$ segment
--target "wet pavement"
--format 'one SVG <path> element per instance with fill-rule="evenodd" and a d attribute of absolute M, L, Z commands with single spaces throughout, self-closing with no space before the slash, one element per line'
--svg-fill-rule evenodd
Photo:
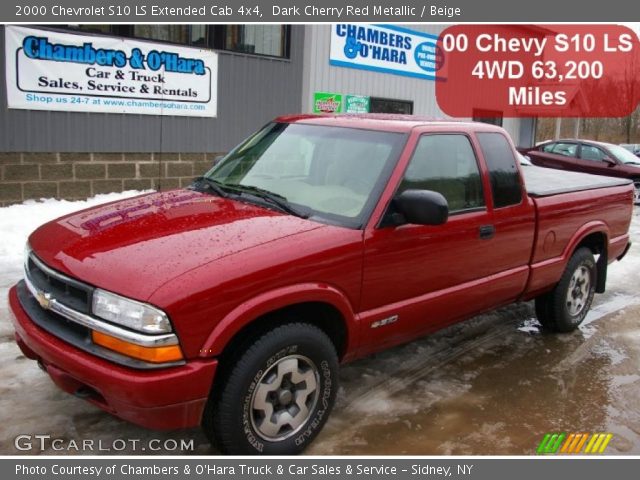
<path fill-rule="evenodd" d="M 580 329 L 570 334 L 552 334 L 542 331 L 534 316 L 532 302 L 511 306 L 454 326 L 422 340 L 343 366 L 337 405 L 327 425 L 306 454 L 327 454 L 498 455 L 533 454 L 545 432 L 613 432 L 607 454 L 640 454 L 640 293 L 640 218 L 637 210 L 631 234 L 635 245 L 628 257 L 610 267 L 607 294 L 597 295 L 592 311 Z M 45 374 L 39 371 L 35 363 L 24 358 L 12 341 L 5 293 L 18 271 L 0 276 L 0 454 L 103 454 L 216 454 L 198 429 L 176 432 L 155 433 L 123 422 L 78 399 L 58 391 Z M 63 450 L 55 451 L 47 440 L 45 450 L 16 451 L 13 439 L 20 434 L 32 435 L 43 434 L 62 439 Z M 78 452 L 69 445 L 70 440 L 94 439 L 93 449 Z M 193 441 L 193 449 L 182 452 L 173 448 L 173 440 Z M 154 452 L 141 449 L 149 439 L 157 439 Z M 129 442 L 124 446 L 115 439 L 140 440 L 137 449 Z"/>

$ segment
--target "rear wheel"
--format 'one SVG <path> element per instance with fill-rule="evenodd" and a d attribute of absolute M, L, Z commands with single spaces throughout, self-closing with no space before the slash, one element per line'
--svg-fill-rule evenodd
<path fill-rule="evenodd" d="M 219 391 L 214 391 L 205 411 L 203 425 L 205 433 L 224 453 L 241 455 L 246 454 L 254 455 L 258 454 L 275 455 L 299 453 L 307 447 L 323 427 L 333 406 L 337 389 L 338 358 L 333 344 L 324 332 L 311 324 L 293 323 L 278 327 L 266 333 L 251 343 L 223 380 Z"/>
<path fill-rule="evenodd" d="M 582 323 L 590 308 L 595 293 L 597 274 L 597 266 L 592 252 L 587 248 L 580 248 L 574 254 L 569 261 L 561 279 L 552 291 L 537 298 L 535 304 L 537 317 L 544 327 L 550 330 L 560 332 L 569 332 L 574 330 Z"/>

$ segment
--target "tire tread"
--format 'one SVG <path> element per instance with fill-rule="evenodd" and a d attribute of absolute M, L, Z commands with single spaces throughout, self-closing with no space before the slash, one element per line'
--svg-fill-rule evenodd
<path fill-rule="evenodd" d="M 593 296 L 597 279 L 597 269 L 592 251 L 584 246 L 574 252 L 567 265 L 560 280 L 556 285 L 553 290 L 536 298 L 535 303 L 536 315 L 542 326 L 551 331 L 565 333 L 575 330 L 582 321 L 588 312 Z M 593 264 L 594 274 L 592 281 L 589 304 L 582 314 L 579 322 L 575 323 L 566 310 L 565 299 L 566 301 L 566 290 L 572 275 L 577 268 L 586 261 L 590 261 Z"/>
<path fill-rule="evenodd" d="M 230 432 L 235 428 L 234 424 L 235 420 L 234 413 L 239 399 L 233 396 L 230 392 L 238 391 L 246 381 L 246 372 L 250 370 L 255 359 L 265 354 L 264 350 L 271 344 L 280 340 L 285 336 L 290 336 L 295 331 L 296 341 L 306 338 L 315 342 L 323 343 L 325 348 L 331 346 L 331 353 L 337 366 L 337 353 L 333 343 L 324 331 L 314 325 L 303 322 L 292 322 L 283 324 L 247 340 L 243 345 L 249 345 L 244 352 L 235 357 L 237 361 L 220 384 L 219 392 L 212 391 L 211 399 L 207 404 L 203 417 L 203 427 L 205 434 L 214 446 L 224 453 L 237 454 L 255 454 L 255 452 L 245 451 L 239 451 Z"/>

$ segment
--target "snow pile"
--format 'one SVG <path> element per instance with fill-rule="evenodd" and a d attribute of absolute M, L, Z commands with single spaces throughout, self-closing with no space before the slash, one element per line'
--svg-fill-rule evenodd
<path fill-rule="evenodd" d="M 28 200 L 21 204 L 0 208 L 0 224 L 2 231 L 2 241 L 0 241 L 0 290 L 0 295 L 6 296 L 5 288 L 19 279 L 22 274 L 22 262 L 24 246 L 31 232 L 44 223 L 67 214 L 97 205 L 146 193 L 132 190 L 119 193 L 101 194 L 83 201 L 73 201 L 49 199 L 44 199 L 40 201 Z"/>

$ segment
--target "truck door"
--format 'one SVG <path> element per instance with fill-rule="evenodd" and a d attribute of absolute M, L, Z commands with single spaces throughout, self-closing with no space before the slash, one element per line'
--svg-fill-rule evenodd
<path fill-rule="evenodd" d="M 511 161 L 506 157 L 500 139 L 489 137 L 482 143 L 493 162 L 490 170 L 479 160 L 481 145 L 478 140 L 464 133 L 422 133 L 419 138 L 396 194 L 408 189 L 423 189 L 436 191 L 444 195 L 449 205 L 449 220 L 443 225 L 395 225 L 382 223 L 365 237 L 365 253 L 361 310 L 362 354 L 405 341 L 492 307 L 515 300 L 524 290 L 528 276 L 528 264 L 533 242 L 535 216 L 533 207 L 524 191 L 511 145 L 501 136 L 510 149 Z M 392 201 L 385 218 L 394 215 Z"/>
<path fill-rule="evenodd" d="M 531 200 L 527 195 L 513 147 L 507 137 L 499 132 L 478 132 L 475 136 L 486 167 L 490 186 L 490 224 L 495 234 L 487 246 L 486 258 L 490 261 L 495 274 L 510 276 L 526 282 L 528 278 L 528 267 L 532 252 L 535 232 L 535 209 Z M 525 286 L 514 280 L 509 288 L 505 290 L 506 297 L 520 296 Z M 526 277 L 521 277 L 519 272 L 526 272 Z"/>
<path fill-rule="evenodd" d="M 396 194 L 408 189 L 423 189 L 436 191 L 444 195 L 449 205 L 450 215 L 446 224 L 435 226 L 386 224 L 384 219 L 394 215 L 392 202 L 381 224 L 366 236 L 361 310 L 362 354 L 405 341 L 477 312 L 516 298 L 524 289 L 528 273 L 528 256 L 531 252 L 528 238 L 518 239 L 520 246 L 510 245 L 524 230 L 521 215 L 512 221 L 502 212 L 496 216 L 492 208 L 490 187 L 477 153 L 480 147 L 476 139 L 464 133 L 421 133 Z M 534 230 L 532 222 L 526 235 L 532 240 Z M 501 259 L 517 251 L 517 258 Z M 516 263 L 520 267 L 508 272 Z"/>

